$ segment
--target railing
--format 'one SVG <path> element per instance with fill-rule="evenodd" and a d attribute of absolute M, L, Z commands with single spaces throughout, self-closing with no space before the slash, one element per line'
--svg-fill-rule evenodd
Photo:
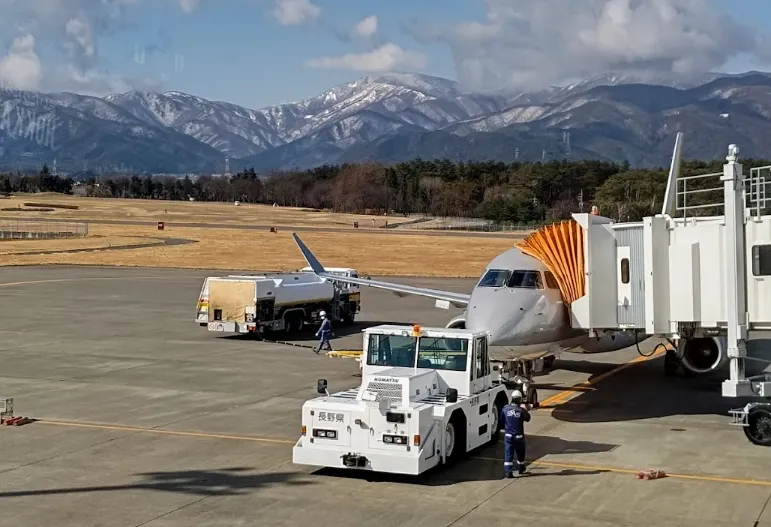
<path fill-rule="evenodd" d="M 676 179 L 676 211 L 682 212 L 683 218 L 699 216 L 708 209 L 714 209 L 712 215 L 723 215 L 724 201 L 724 187 L 720 179 L 723 175 L 723 172 L 694 175 Z M 771 165 L 750 169 L 749 177 L 744 177 L 745 191 L 744 200 L 745 208 L 750 215 L 759 216 L 771 213 L 771 192 L 769 188 L 771 184 Z"/>
<path fill-rule="evenodd" d="M 745 205 L 751 214 L 757 217 L 771 213 L 770 206 L 771 192 L 768 192 L 768 185 L 771 185 L 771 165 L 769 166 L 758 167 L 750 169 L 750 177 L 746 185 Z"/>
<path fill-rule="evenodd" d="M 721 172 L 676 178 L 676 211 L 682 211 L 684 218 L 688 217 L 688 211 L 694 211 L 720 207 L 724 206 L 723 193 L 724 185 L 712 186 L 714 182 L 708 181 L 708 178 L 714 178 L 718 180 L 724 174 Z M 689 182 L 692 189 L 689 190 Z M 694 216 L 700 216 L 697 212 Z"/>
<path fill-rule="evenodd" d="M 406 223 L 392 227 L 395 230 L 410 229 L 419 230 L 435 230 L 450 231 L 473 232 L 525 232 L 534 231 L 543 226 L 542 224 L 534 225 L 506 223 L 498 223 L 487 220 L 470 218 L 428 218 L 423 221 Z"/>
<path fill-rule="evenodd" d="M 20 239 L 34 237 L 45 237 L 49 238 L 64 237 L 84 236 L 88 235 L 88 223 L 80 222 L 49 220 L 0 220 L 0 238 Z"/>

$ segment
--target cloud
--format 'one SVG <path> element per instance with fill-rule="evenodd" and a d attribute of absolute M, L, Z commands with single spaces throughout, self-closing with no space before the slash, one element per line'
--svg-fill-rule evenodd
<path fill-rule="evenodd" d="M 93 57 L 95 53 L 91 26 L 85 21 L 78 18 L 70 18 L 65 25 L 65 31 L 68 37 L 72 38 L 76 44 L 80 47 L 80 52 L 86 57 Z"/>
<path fill-rule="evenodd" d="M 178 0 L 179 4 L 181 8 L 185 13 L 189 13 L 193 11 L 197 6 L 200 0 Z"/>
<path fill-rule="evenodd" d="M 7 51 L 7 55 L 2 61 L 2 81 L 23 89 L 45 91 L 74 91 L 82 93 L 101 94 L 126 88 L 138 87 L 148 85 L 145 79 L 125 78 L 109 72 L 103 57 L 99 57 L 99 41 L 104 37 L 132 27 L 127 17 L 126 7 L 144 0 L 0 0 L 0 34 L 7 38 L 16 38 Z M 38 53 L 47 59 L 41 63 Z M 168 0 L 176 3 L 181 0 Z"/>
<path fill-rule="evenodd" d="M 387 43 L 368 52 L 358 53 L 350 53 L 337 57 L 321 57 L 309 60 L 306 65 L 313 68 L 322 69 L 337 69 L 364 72 L 381 72 L 408 69 L 421 69 L 426 67 L 427 61 L 426 57 L 422 54 L 406 50 L 393 43 Z"/>
<path fill-rule="evenodd" d="M 301 25 L 316 20 L 321 14 L 321 9 L 309 0 L 275 0 L 275 5 L 272 12 L 274 17 L 283 25 Z"/>
<path fill-rule="evenodd" d="M 29 90 L 35 90 L 39 89 L 43 76 L 43 70 L 39 59 L 35 51 L 35 37 L 29 34 L 15 38 L 8 53 L 0 62 L 0 87 L 8 89 Z"/>
<path fill-rule="evenodd" d="M 720 67 L 736 55 L 749 54 L 767 61 L 771 58 L 771 49 L 766 36 L 738 22 L 726 19 L 726 15 L 712 7 L 709 0 L 587 0 L 567 2 L 563 0 L 539 0 L 535 2 L 522 2 L 518 0 L 486 0 L 486 20 L 465 22 L 448 27 L 429 27 L 426 23 L 411 32 L 422 41 L 447 43 L 451 49 L 459 80 L 469 89 L 538 89 L 568 80 L 610 72 L 637 76 L 691 78 Z"/>
<path fill-rule="evenodd" d="M 372 38 L 377 34 L 378 26 L 378 19 L 376 15 L 371 15 L 364 18 L 355 24 L 352 34 L 353 38 L 366 38 L 364 39 Z"/>

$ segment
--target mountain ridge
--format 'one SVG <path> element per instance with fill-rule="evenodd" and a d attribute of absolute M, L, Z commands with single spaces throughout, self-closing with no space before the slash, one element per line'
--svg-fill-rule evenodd
<path fill-rule="evenodd" d="M 249 167 L 264 171 L 310 168 L 317 165 L 359 161 L 398 162 L 417 157 L 427 158 L 446 157 L 452 161 L 571 159 L 591 157 L 643 166 L 667 164 L 674 134 L 680 130 L 686 134 L 685 156 L 711 159 L 722 155 L 728 142 L 738 143 L 747 155 L 763 157 L 763 136 L 771 132 L 771 74 L 752 71 L 739 74 L 708 73 L 699 82 L 647 84 L 634 77 L 609 74 L 531 93 L 476 93 L 464 90 L 456 81 L 427 75 L 395 73 L 368 76 L 333 87 L 309 99 L 254 109 L 172 90 L 160 93 L 136 91 L 97 97 L 68 93 L 38 94 L 0 90 L 0 168 L 30 167 L 57 159 L 58 167 L 65 170 L 95 169 L 99 166 L 153 172 L 222 172 L 229 157 L 231 170 Z M 48 118 L 58 124 L 45 142 L 32 130 Z"/>

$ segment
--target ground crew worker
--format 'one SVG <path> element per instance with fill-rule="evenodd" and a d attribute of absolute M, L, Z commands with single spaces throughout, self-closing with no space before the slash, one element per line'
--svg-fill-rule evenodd
<path fill-rule="evenodd" d="M 514 456 L 518 467 L 518 474 L 525 474 L 525 449 L 524 423 L 530 421 L 529 405 L 522 403 L 522 393 L 518 390 L 512 391 L 511 403 L 503 407 L 500 418 L 504 426 L 504 476 L 507 478 L 512 478 L 514 469 Z"/>
<path fill-rule="evenodd" d="M 331 324 L 330 320 L 326 316 L 325 311 L 321 311 L 319 315 L 322 321 L 321 325 L 319 329 L 316 333 L 316 336 L 320 336 L 319 345 L 313 350 L 317 355 L 325 344 L 328 351 L 332 351 L 331 345 L 329 341 L 331 333 Z"/>

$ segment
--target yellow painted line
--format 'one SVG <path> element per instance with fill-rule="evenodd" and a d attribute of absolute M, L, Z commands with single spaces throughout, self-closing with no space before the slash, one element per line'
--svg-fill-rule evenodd
<path fill-rule="evenodd" d="M 291 445 L 295 444 L 296 440 L 250 436 L 181 431 L 123 426 L 94 423 L 86 423 L 65 421 L 39 420 L 35 423 L 48 425 L 131 432 L 155 433 L 167 435 L 245 441 Z M 538 460 L 531 462 L 530 467 L 540 467 L 605 472 L 621 474 L 637 474 L 640 470 L 615 467 L 569 463 L 565 463 Z M 771 481 L 739 478 L 733 478 L 710 475 L 667 473 L 667 477 L 684 480 L 771 487 Z M 476 456 L 470 459 L 501 462 L 499 458 Z"/>
<path fill-rule="evenodd" d="M 748 485 L 767 487 L 771 487 L 771 481 L 767 480 L 763 480 L 740 478 L 733 478 L 709 475 L 670 473 L 665 470 L 666 476 L 664 479 L 669 478 L 694 481 Z M 589 470 L 623 474 L 637 474 L 640 470 L 603 466 L 572 463 L 565 463 L 537 460 L 530 463 L 530 467 L 541 467 L 580 470 Z M 499 458 L 479 457 L 475 457 L 471 459 L 476 459 L 501 462 Z"/>
<path fill-rule="evenodd" d="M 90 277 L 76 278 L 54 279 L 12 282 L 0 283 L 0 287 L 7 287 L 25 285 L 41 284 L 61 282 L 77 282 L 82 281 L 105 280 L 129 280 L 152 279 L 165 279 L 164 277 L 156 276 L 151 277 L 147 276 L 143 277 L 133 277 L 127 276 L 125 277 Z"/>
<path fill-rule="evenodd" d="M 119 431 L 153 433 L 169 435 L 183 436 L 249 441 L 266 443 L 287 444 L 295 444 L 296 441 L 284 439 L 262 437 L 256 436 L 248 436 L 182 431 L 124 426 L 95 423 L 86 423 L 67 421 L 38 420 L 33 423 L 58 426 L 73 427 Z"/>
<path fill-rule="evenodd" d="M 660 349 L 650 356 L 639 356 L 632 360 L 586 381 L 574 385 L 569 388 L 550 397 L 540 403 L 539 409 L 550 409 L 566 402 L 584 392 L 589 388 L 606 379 L 621 372 L 626 369 L 638 363 L 658 357 L 665 352 L 665 349 Z"/>

